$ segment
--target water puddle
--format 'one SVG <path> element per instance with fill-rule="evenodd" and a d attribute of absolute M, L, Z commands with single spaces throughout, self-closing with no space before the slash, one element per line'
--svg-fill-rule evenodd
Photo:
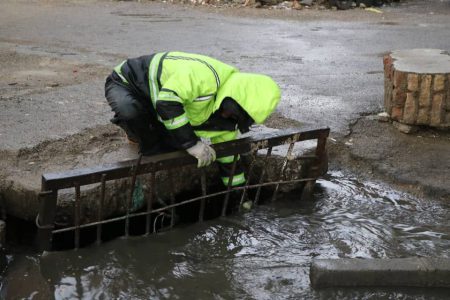
<path fill-rule="evenodd" d="M 338 172 L 333 172 L 325 178 L 319 180 L 314 202 L 299 202 L 293 195 L 274 204 L 260 206 L 247 213 L 203 223 L 176 227 L 173 231 L 161 232 L 153 236 L 114 240 L 99 247 L 94 246 L 75 251 L 53 252 L 40 257 L 15 255 L 3 283 L 3 293 L 7 292 L 9 297 L 16 298 L 43 299 L 50 296 L 59 299 L 286 299 L 367 299 L 446 298 L 449 290 L 431 289 L 376 289 L 372 288 L 312 290 L 309 285 L 309 265 L 313 257 L 323 258 L 354 257 L 370 258 L 422 256 L 450 257 L 450 233 L 449 212 L 450 204 L 420 199 L 375 182 L 362 182 Z"/>

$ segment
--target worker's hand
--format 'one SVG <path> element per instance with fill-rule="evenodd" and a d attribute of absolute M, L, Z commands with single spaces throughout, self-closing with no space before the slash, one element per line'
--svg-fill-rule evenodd
<path fill-rule="evenodd" d="M 200 141 L 198 141 L 195 145 L 191 147 L 186 150 L 189 154 L 197 158 L 198 162 L 197 166 L 198 168 L 207 166 L 211 164 L 216 158 L 216 154 L 214 149 L 208 145 Z"/>

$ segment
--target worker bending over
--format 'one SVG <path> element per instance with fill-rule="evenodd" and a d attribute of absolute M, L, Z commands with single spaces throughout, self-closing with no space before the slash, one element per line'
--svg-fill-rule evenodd
<path fill-rule="evenodd" d="M 105 96 L 114 113 L 111 122 L 121 127 L 126 133 L 129 140 L 139 144 L 139 151 L 144 155 L 150 155 L 183 149 L 198 159 L 198 167 L 203 167 L 212 163 L 216 158 L 215 150 L 199 138 L 207 138 L 213 144 L 237 139 L 239 133 L 245 133 L 253 123 L 262 124 L 274 110 L 280 99 L 280 89 L 270 77 L 259 74 L 241 73 L 236 68 L 212 58 L 202 55 L 180 52 L 164 52 L 128 59 L 115 67 L 111 75 L 107 77 L 105 87 Z M 227 186 L 234 156 L 218 158 L 222 180 Z M 238 162 L 231 186 L 241 185 L 246 181 L 241 164 Z"/>

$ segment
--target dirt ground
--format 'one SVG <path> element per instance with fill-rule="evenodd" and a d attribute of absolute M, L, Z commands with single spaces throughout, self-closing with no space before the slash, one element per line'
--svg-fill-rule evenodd
<path fill-rule="evenodd" d="M 376 59 L 361 65 L 348 63 L 345 51 L 336 55 L 345 62 L 329 61 L 318 53 L 329 46 L 340 49 L 339 43 L 350 43 L 364 35 L 361 28 L 375 26 L 378 36 L 389 35 L 396 27 L 409 32 L 431 26 L 436 35 L 435 44 L 432 36 L 423 36 L 424 43 L 437 47 L 446 44 L 450 6 L 446 1 L 417 1 L 405 4 L 404 12 L 402 7 L 387 8 L 383 16 L 357 9 L 342 12 L 316 9 L 293 10 L 163 4 L 154 2 L 130 3 L 99 1 L 36 1 L 36 14 L 22 13 L 26 6 L 23 1 L 6 1 L 4 9 L 8 12 L 0 31 L 0 101 L 2 108 L 0 123 L 1 155 L 0 190 L 5 205 L 12 214 L 26 218 L 35 215 L 37 207 L 36 194 L 40 187 L 40 175 L 45 172 L 54 172 L 133 157 L 136 150 L 125 142 L 121 132 L 109 124 L 110 110 L 103 97 L 103 83 L 112 66 L 125 57 L 125 48 L 117 42 L 116 33 L 126 36 L 129 30 L 141 38 L 150 36 L 164 47 L 169 47 L 162 37 L 180 40 L 181 47 L 193 51 L 204 49 L 211 44 L 210 52 L 224 55 L 229 60 L 233 55 L 233 46 L 217 48 L 207 37 L 196 46 L 174 33 L 174 37 L 153 31 L 161 25 L 178 27 L 181 20 L 188 19 L 187 30 L 202 32 L 207 24 L 238 24 L 228 30 L 231 37 L 235 35 L 235 28 L 243 28 L 242 46 L 236 43 L 235 48 L 246 47 L 246 53 L 235 59 L 235 63 L 259 71 L 258 66 L 278 79 L 284 92 L 283 105 L 267 122 L 267 127 L 278 128 L 310 126 L 331 127 L 332 134 L 328 144 L 331 168 L 348 170 L 359 175 L 385 181 L 421 196 L 450 201 L 450 134 L 447 129 L 442 131 L 424 128 L 417 133 L 408 135 L 399 132 L 389 123 L 378 122 L 374 116 L 383 110 L 378 95 L 382 95 L 382 67 L 372 62 L 380 59 L 385 50 L 377 48 L 377 41 L 361 39 L 361 43 L 373 43 L 361 56 Z M 347 94 L 356 79 L 361 77 L 367 88 L 357 93 Z M 327 33 L 336 31 L 334 23 L 345 26 L 343 41 Z M 288 39 L 283 45 L 290 48 L 285 51 L 270 44 L 270 38 L 279 38 L 275 44 Z M 95 17 L 103 25 L 91 31 L 88 23 Z M 299 32 L 284 32 L 283 26 L 298 26 L 304 26 Z M 121 27 L 111 28 L 116 21 L 111 19 L 111 15 L 121 18 Z M 20 18 L 29 18 L 22 24 L 29 24 L 31 30 L 22 30 Z M 335 100 L 342 93 L 342 98 L 351 97 L 351 104 Z M 318 44 L 313 55 L 304 44 Z M 141 53 L 146 46 L 133 45 L 132 51 Z M 67 24 L 82 24 L 82 30 L 66 24 L 66 19 L 75 19 Z M 16 199 L 22 194 L 28 199 L 18 206 Z M 54 14 L 56 27 L 46 19 L 50 14 Z M 312 94 L 299 100 L 294 94 Z M 33 26 L 45 28 L 38 33 L 33 31 Z M 410 39 L 403 44 L 410 48 L 414 44 Z M 284 52 L 286 56 L 277 61 L 277 54 Z M 303 84 L 307 79 L 310 87 L 308 91 Z M 283 32 L 284 36 L 279 37 L 273 32 Z M 150 12 L 135 13 L 144 8 Z M 317 99 L 324 101 L 321 105 L 316 104 Z M 263 27 L 256 35 L 253 30 Z M 85 45 L 78 39 L 83 35 Z M 252 42 L 260 47 L 255 51 Z M 301 114 L 294 113 L 301 107 Z M 106 51 L 101 45 L 107 43 Z"/>
<path fill-rule="evenodd" d="M 0 76 L 0 99 L 7 99 L 12 97 L 23 96 L 38 93 L 44 93 L 50 89 L 56 88 L 62 86 L 73 85 L 103 76 L 108 72 L 108 69 L 101 65 L 85 64 L 81 64 L 75 60 L 66 59 L 19 53 L 12 49 L 8 49 L 0 48 L 0 59 L 1 63 Z M 71 53 L 66 53 L 66 57 L 70 57 Z"/>

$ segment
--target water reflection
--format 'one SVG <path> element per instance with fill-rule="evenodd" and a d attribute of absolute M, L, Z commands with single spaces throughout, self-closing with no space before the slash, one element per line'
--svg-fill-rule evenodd
<path fill-rule="evenodd" d="M 434 202 L 420 199 L 391 189 L 379 183 L 359 181 L 339 172 L 335 172 L 319 182 L 314 201 L 306 202 L 297 201 L 294 196 L 281 200 L 273 205 L 261 206 L 245 214 L 198 224 L 181 227 L 149 237 L 120 239 L 95 247 L 80 250 L 50 253 L 37 260 L 34 267 L 40 269 L 32 276 L 42 276 L 37 282 L 45 282 L 56 299 L 296 299 L 302 298 L 379 299 L 408 298 L 445 299 L 449 290 L 395 289 L 338 289 L 315 291 L 309 287 L 309 265 L 312 258 L 362 257 L 367 258 L 422 256 L 450 257 L 450 242 L 449 203 Z M 9 295 L 39 299 L 40 288 L 31 289 L 33 294 L 9 290 Z M 8 277 L 14 281 L 14 273 Z"/>

